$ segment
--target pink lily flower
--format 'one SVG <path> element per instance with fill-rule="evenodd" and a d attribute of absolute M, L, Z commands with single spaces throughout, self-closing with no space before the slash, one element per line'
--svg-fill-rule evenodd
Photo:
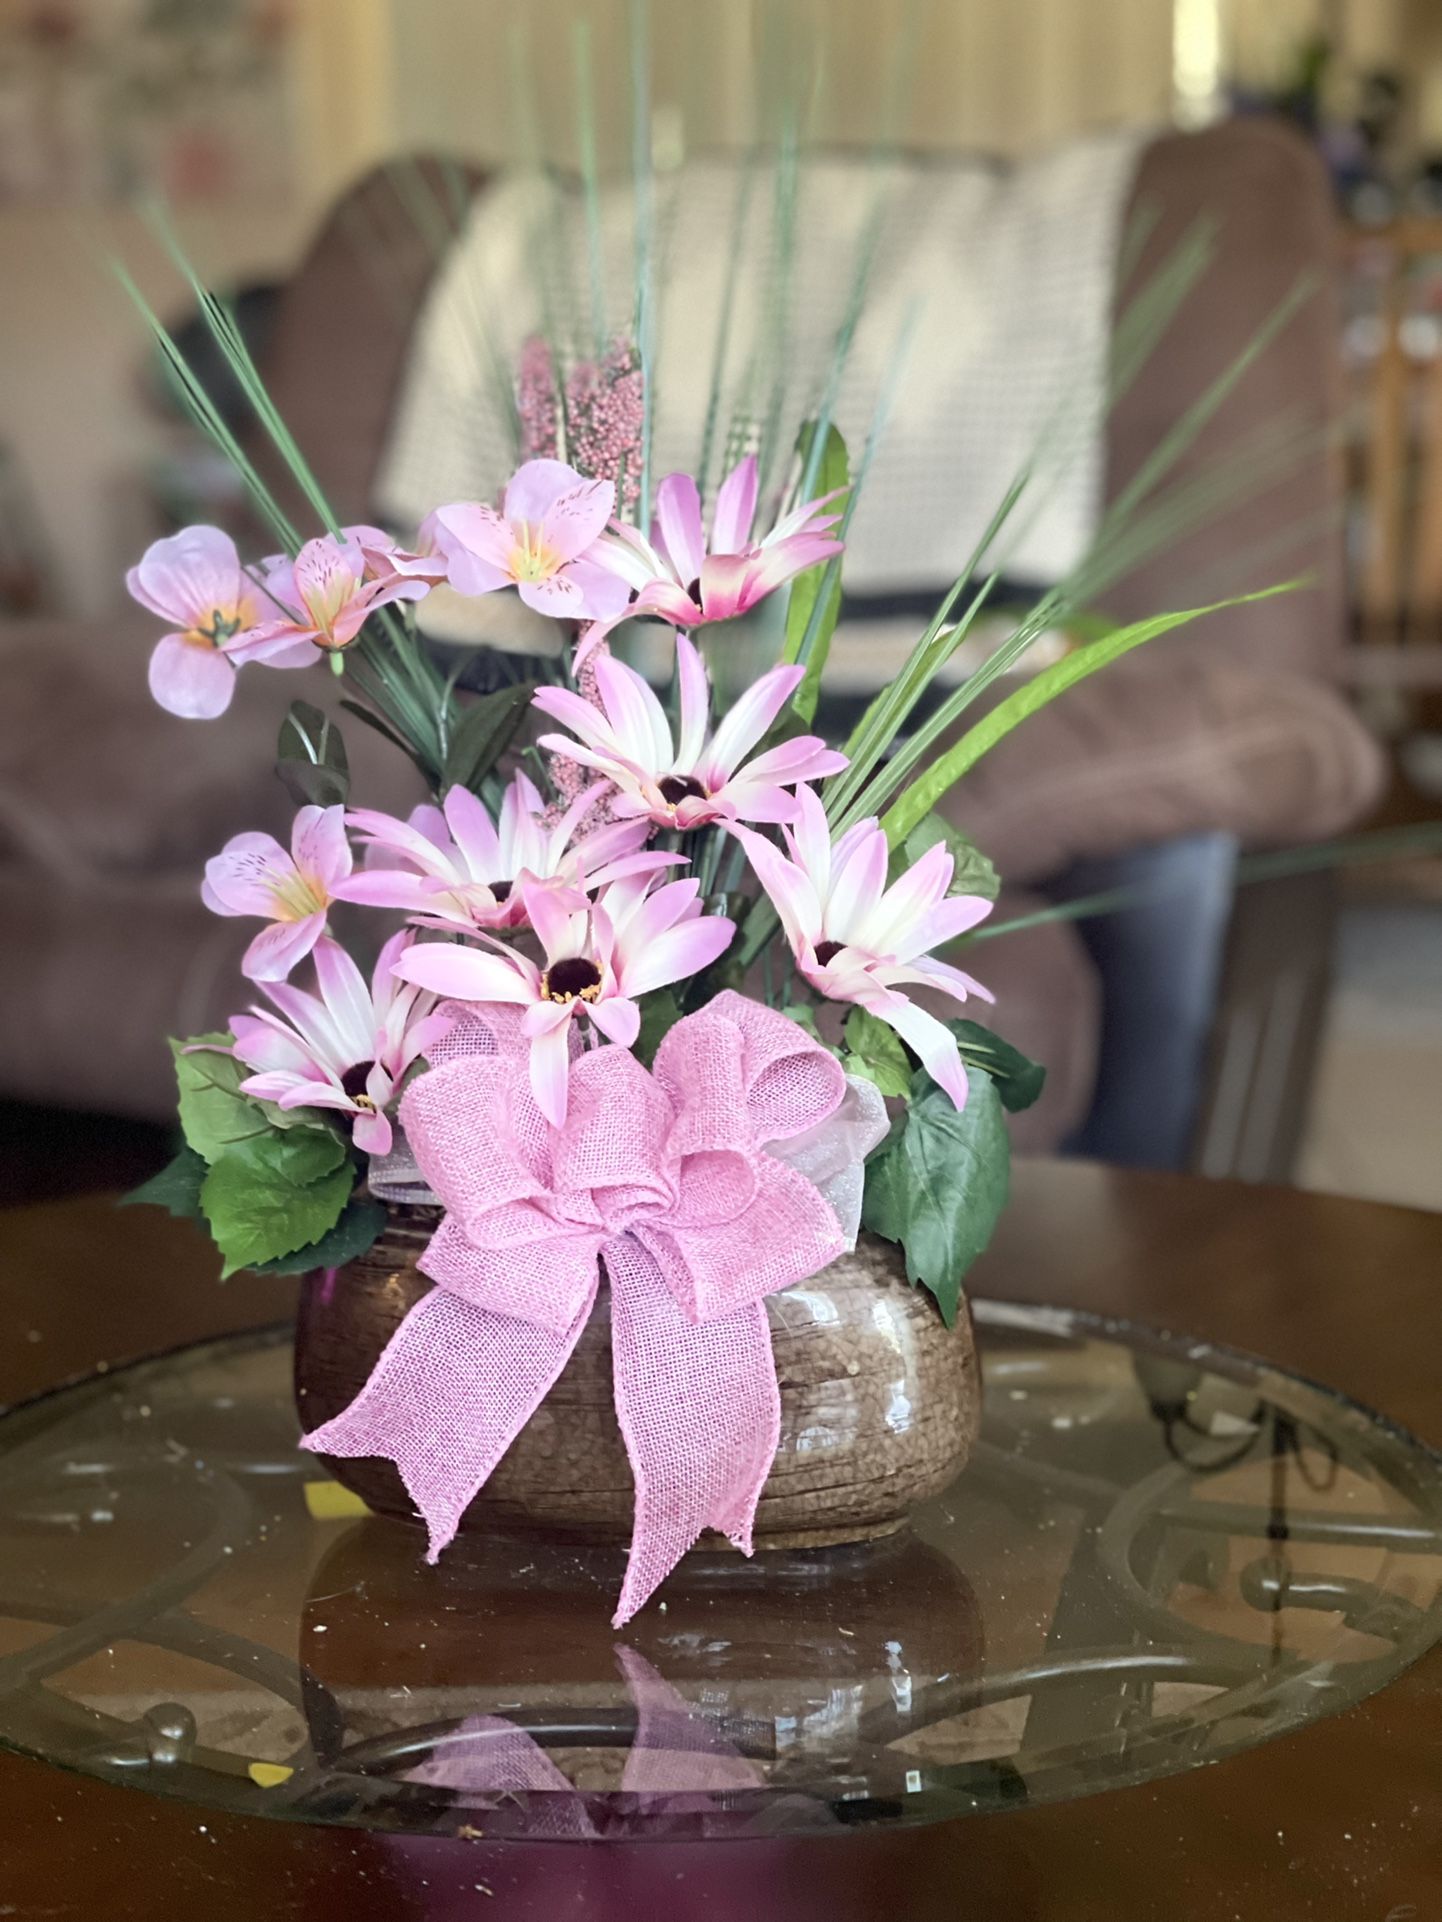
<path fill-rule="evenodd" d="M 611 481 L 587 479 L 558 459 L 536 459 L 522 465 L 507 484 L 502 512 L 481 503 L 458 503 L 436 509 L 434 540 L 447 559 L 449 584 L 464 595 L 482 595 L 514 585 L 526 604 L 544 615 L 570 620 L 603 619 L 625 611 L 627 587 L 614 572 L 596 565 L 596 548 L 615 506 L 615 487 Z"/>
<path fill-rule="evenodd" d="M 750 539 L 759 486 L 756 457 L 746 456 L 718 489 L 709 542 L 706 537 L 697 482 L 681 472 L 666 477 L 657 488 L 656 517 L 650 540 L 634 527 L 616 521 L 595 559 L 618 574 L 631 591 L 630 603 L 617 619 L 597 624 L 584 636 L 576 656 L 578 664 L 619 620 L 651 613 L 683 630 L 743 615 L 800 572 L 843 551 L 842 543 L 828 533 L 840 514 L 823 512 L 836 496 L 827 495 L 798 506 L 757 542 Z"/>
<path fill-rule="evenodd" d="M 233 694 L 236 668 L 233 638 L 256 623 L 260 601 L 254 585 L 243 569 L 234 541 L 219 528 L 199 524 L 153 543 L 126 577 L 127 590 L 142 605 L 172 626 L 151 654 L 148 683 L 155 701 L 169 712 L 185 718 L 216 718 L 228 708 Z"/>
<path fill-rule="evenodd" d="M 888 889 L 888 840 L 874 818 L 859 822 L 833 843 L 823 805 L 813 790 L 802 788 L 796 825 L 784 831 L 787 853 L 746 828 L 732 827 L 778 913 L 801 975 L 826 998 L 858 1004 L 892 1027 L 961 1110 L 967 1098 L 967 1078 L 954 1037 L 942 1022 L 896 990 L 908 985 L 937 989 L 962 1003 L 974 995 L 990 1003 L 995 997 L 969 975 L 929 954 L 982 921 L 993 905 L 980 896 L 948 895 L 955 859 L 941 842 L 934 846 Z"/>
<path fill-rule="evenodd" d="M 352 868 L 352 855 L 345 831 L 345 809 L 339 805 L 326 808 L 312 805 L 301 808 L 295 816 L 289 853 L 269 833 L 251 832 L 232 837 L 220 854 L 207 861 L 201 892 L 205 905 L 220 916 L 258 916 L 270 924 L 250 943 L 241 966 L 247 978 L 263 982 L 283 980 L 324 934 L 329 906 Z"/>
<path fill-rule="evenodd" d="M 530 1080 L 539 1108 L 555 1127 L 564 1125 L 568 1103 L 569 1064 L 575 1025 L 584 1015 L 611 1043 L 630 1048 L 641 1026 L 637 997 L 702 971 L 724 952 L 734 935 L 734 923 L 722 916 L 702 916 L 696 879 L 676 880 L 652 889 L 650 876 L 633 876 L 609 886 L 594 907 L 574 913 L 546 889 L 525 888 L 527 912 L 545 955 L 542 965 L 511 949 L 489 952 L 448 944 L 425 944 L 409 950 L 395 965 L 400 978 L 456 1000 L 482 1004 L 507 1004 L 523 1009 L 521 1031 L 530 1040 Z"/>
<path fill-rule="evenodd" d="M 587 893 L 623 876 L 680 864 L 681 857 L 643 849 L 650 827 L 645 821 L 616 822 L 576 839 L 578 828 L 607 789 L 598 781 L 581 794 L 552 826 L 545 825 L 546 804 L 532 781 L 519 770 L 504 795 L 498 824 L 476 796 L 459 785 L 448 792 L 442 808 L 418 806 L 405 823 L 374 810 L 353 810 L 347 818 L 368 849 L 368 868 L 336 884 L 338 899 L 403 911 L 419 926 L 462 932 L 521 927 L 527 924 L 526 901 L 538 887 L 549 888 L 573 911 L 585 908 Z"/>
<path fill-rule="evenodd" d="M 841 771 L 847 759 L 813 735 L 782 742 L 743 766 L 803 677 L 801 665 L 780 666 L 761 676 L 707 736 L 710 688 L 701 655 L 686 637 L 678 634 L 676 662 L 680 699 L 679 734 L 675 741 L 662 705 L 643 677 L 608 654 L 596 658 L 595 673 L 601 708 L 568 690 L 546 686 L 535 694 L 534 705 L 571 729 L 582 745 L 556 735 L 541 736 L 539 746 L 595 769 L 620 790 L 612 808 L 617 817 L 641 816 L 667 827 L 690 829 L 715 820 L 789 821 L 797 811 L 793 785 Z"/>
<path fill-rule="evenodd" d="M 365 620 L 379 608 L 397 600 L 419 600 L 429 591 L 428 581 L 393 572 L 386 578 L 375 578 L 366 551 L 393 551 L 394 545 L 380 529 L 357 527 L 342 530 L 340 538 L 328 535 L 306 542 L 293 561 L 280 557 L 266 563 L 261 586 L 268 609 L 264 617 L 235 637 L 229 649 L 239 664 L 251 661 L 289 665 L 291 653 L 310 644 L 302 660 L 314 663 L 316 650 L 339 653 L 355 641 Z"/>
<path fill-rule="evenodd" d="M 351 1116 L 355 1145 L 372 1156 L 389 1153 L 394 1132 L 386 1112 L 409 1068 L 452 1028 L 455 1017 L 437 1013 L 435 997 L 398 982 L 393 971 L 414 937 L 403 930 L 382 948 L 369 988 L 355 963 L 338 944 L 327 938 L 316 944 L 314 958 L 319 997 L 286 984 L 266 985 L 264 990 L 279 1014 L 258 1007 L 232 1020 L 233 1056 L 256 1072 L 241 1084 L 242 1092 L 285 1108 L 322 1108 Z"/>

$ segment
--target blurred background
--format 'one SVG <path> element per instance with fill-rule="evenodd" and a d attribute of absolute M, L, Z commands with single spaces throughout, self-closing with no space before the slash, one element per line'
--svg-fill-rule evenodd
<path fill-rule="evenodd" d="M 1209 266 L 1109 413 L 1081 411 L 1076 462 L 1049 515 L 1012 558 L 1019 590 L 1048 587 L 1157 444 L 1301 285 L 1308 296 L 1259 349 L 1174 477 L 1199 507 L 1101 596 L 1097 613 L 1126 619 L 1306 573 L 1309 591 L 1222 617 L 1078 688 L 969 777 L 950 811 L 1004 873 L 1003 916 L 1032 924 L 975 952 L 1004 1033 L 1050 1065 L 1048 1097 L 1019 1122 L 1018 1145 L 1442 1207 L 1442 858 L 1424 840 L 1442 814 L 1442 9 L 1437 0 L 673 0 L 653 10 L 650 154 L 669 223 L 657 271 L 684 315 L 662 357 L 714 332 L 730 231 L 711 215 L 793 134 L 802 147 L 790 381 L 804 395 L 829 354 L 827 244 L 849 244 L 875 177 L 892 197 L 843 427 L 865 434 L 862 386 L 899 300 L 931 299 L 856 538 L 835 699 L 861 699 L 888 673 L 967 553 L 968 512 L 1067 385 L 1095 385 L 1152 273 L 1204 225 Z M 241 492 L 168 391 L 106 257 L 118 255 L 168 325 L 204 358 L 188 292 L 143 215 L 163 203 L 196 269 L 229 298 L 277 401 L 342 515 L 403 525 L 502 458 L 466 361 L 484 325 L 508 347 L 526 328 L 536 244 L 509 176 L 548 167 L 561 197 L 592 135 L 611 218 L 624 225 L 632 155 L 631 50 L 626 0 L 529 0 L 523 12 L 493 0 L 0 0 L 0 1200 L 138 1177 L 165 1154 L 171 1087 L 163 1037 L 224 1024 L 246 929 L 208 918 L 195 894 L 200 865 L 231 833 L 282 818 L 269 752 L 289 688 L 250 674 L 225 722 L 187 725 L 148 704 L 143 667 L 155 626 L 125 598 L 123 572 L 151 539 L 199 519 L 251 536 Z M 1047 909 L 1097 895 L 1111 912 L 1048 921 Z M 594 116 L 577 112 L 577 48 L 593 74 Z M 378 760 L 368 801 L 403 799 Z M 1380 858 L 1338 861 L 1370 829 Z"/>

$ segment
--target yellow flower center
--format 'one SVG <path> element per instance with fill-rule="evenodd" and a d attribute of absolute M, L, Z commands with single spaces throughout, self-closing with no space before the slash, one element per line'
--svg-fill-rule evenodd
<path fill-rule="evenodd" d="M 289 877 L 272 882 L 272 891 L 276 906 L 276 920 L 289 923 L 301 921 L 325 909 L 328 904 L 325 896 L 310 878 L 298 871 Z"/>
<path fill-rule="evenodd" d="M 543 538 L 539 527 L 526 522 L 512 523 L 516 537 L 509 558 L 509 570 L 513 582 L 539 582 L 549 579 L 556 574 L 562 564 L 560 556 Z"/>
<path fill-rule="evenodd" d="M 248 596 L 227 607 L 216 607 L 211 610 L 208 624 L 199 624 L 183 632 L 182 639 L 189 645 L 216 649 L 236 633 L 255 625 L 259 617 L 254 604 Z"/>

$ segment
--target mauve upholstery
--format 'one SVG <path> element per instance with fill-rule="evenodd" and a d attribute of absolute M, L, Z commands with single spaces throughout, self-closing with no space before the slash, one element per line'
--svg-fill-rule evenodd
<path fill-rule="evenodd" d="M 289 697 L 335 698 L 322 676 L 243 675 L 232 712 L 219 723 L 182 723 L 150 704 L 143 675 L 155 625 L 133 609 L 115 622 L 0 626 L 0 667 L 7 693 L 0 730 L 0 1095 L 164 1118 L 173 1094 L 163 1035 L 211 1028 L 247 998 L 234 967 L 254 924 L 216 920 L 198 902 L 199 865 L 233 832 L 261 825 L 283 832 L 288 803 L 270 771 L 276 725 Z M 1240 505 L 1141 567 L 1107 596 L 1108 611 L 1125 619 L 1307 570 L 1318 582 L 1309 592 L 1236 612 L 1167 639 L 1068 694 L 985 759 L 945 805 L 1017 884 L 1042 884 L 1075 861 L 1220 826 L 1253 847 L 1303 841 L 1343 829 L 1367 807 L 1380 782 L 1380 755 L 1329 683 L 1343 635 L 1335 470 L 1319 455 L 1261 499 Z M 1218 221 L 1218 258 L 1110 419 L 1108 488 L 1115 494 L 1180 410 L 1228 363 L 1302 272 L 1319 272 L 1322 290 L 1252 367 L 1178 473 L 1183 480 L 1236 438 L 1278 414 L 1332 422 L 1337 407 L 1335 306 L 1328 285 L 1333 220 L 1323 172 L 1303 142 L 1283 129 L 1251 121 L 1154 141 L 1141 161 L 1133 207 L 1156 215 L 1137 273 L 1144 276 L 1201 212 Z M 416 223 L 417 195 L 433 217 L 448 207 L 455 174 L 429 161 L 367 177 L 340 200 L 282 296 L 263 374 L 342 519 L 366 518 L 413 321 L 436 267 L 435 218 Z M 1019 1146 L 1041 1150 L 1064 1138 L 1087 1111 L 1095 1072 L 1101 1006 L 1095 972 L 1073 927 L 1055 924 L 976 949 L 971 965 L 998 993 L 997 1025 L 1050 1067 L 1047 1095 L 1015 1128 Z M 363 727 L 346 728 L 360 792 L 371 805 L 405 806 L 416 792 L 407 770 Z M 1024 911 L 1035 899 L 1008 893 L 998 915 Z"/>

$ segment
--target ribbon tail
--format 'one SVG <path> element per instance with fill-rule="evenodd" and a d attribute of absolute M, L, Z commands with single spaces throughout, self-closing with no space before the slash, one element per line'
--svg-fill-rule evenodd
<path fill-rule="evenodd" d="M 618 1628 L 634 1616 L 706 1528 L 717 1529 L 749 1557 L 756 1506 L 776 1453 L 780 1431 L 780 1398 L 765 1306 L 758 1301 L 701 1324 L 687 1318 L 668 1289 L 656 1260 L 632 1235 L 609 1242 L 604 1255 L 612 1287 L 614 1398 L 635 1481 L 635 1520 L 628 1566 L 613 1627 Z"/>
<path fill-rule="evenodd" d="M 619 1644 L 615 1652 L 637 1711 L 636 1734 L 624 1768 L 622 1789 L 646 1798 L 651 1808 L 677 1814 L 687 1809 L 707 1811 L 718 1795 L 764 1787 L 764 1777 L 700 1710 L 685 1700 L 640 1653 Z"/>
<path fill-rule="evenodd" d="M 570 1330 L 558 1333 L 477 1307 L 439 1287 L 431 1291 L 410 1311 L 381 1355 L 363 1389 L 343 1413 L 303 1437 L 301 1445 L 312 1452 L 341 1457 L 384 1457 L 394 1462 L 429 1532 L 427 1561 L 433 1564 L 455 1535 L 465 1510 L 561 1373 L 574 1348 L 595 1300 L 595 1280 Z"/>

